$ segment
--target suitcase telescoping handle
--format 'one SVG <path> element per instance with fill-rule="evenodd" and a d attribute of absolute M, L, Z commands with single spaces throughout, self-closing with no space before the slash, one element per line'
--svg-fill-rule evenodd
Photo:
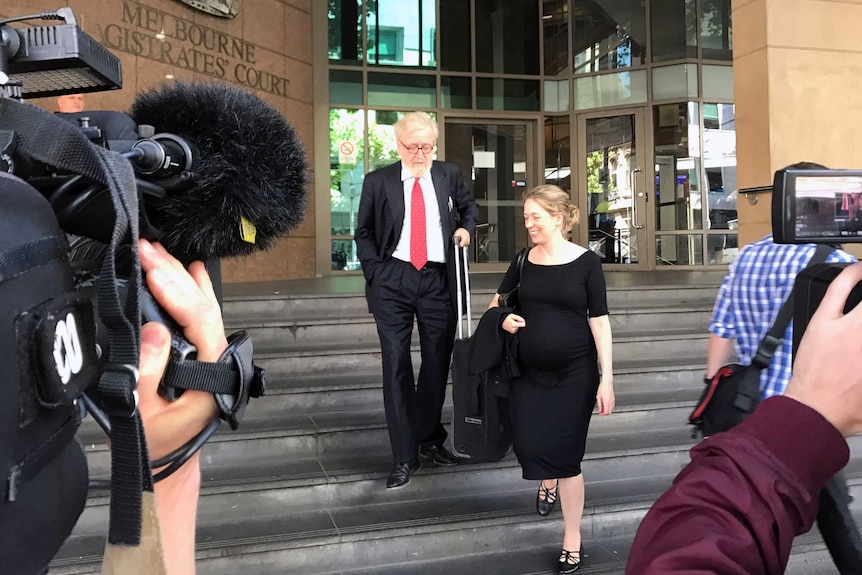
<path fill-rule="evenodd" d="M 455 261 L 457 301 L 458 325 L 458 339 L 464 339 L 463 318 L 464 309 L 463 308 L 464 302 L 466 302 L 466 337 L 471 337 L 472 333 L 472 319 L 471 296 L 469 279 L 468 250 L 467 246 L 460 246 L 458 237 L 453 237 L 453 241 L 455 248 Z M 463 261 L 463 279 L 461 271 Z M 466 296 L 462 300 L 462 292 Z"/>

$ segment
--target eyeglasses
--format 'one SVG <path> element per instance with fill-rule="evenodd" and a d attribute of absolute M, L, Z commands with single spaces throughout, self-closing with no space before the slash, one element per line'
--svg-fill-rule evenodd
<path fill-rule="evenodd" d="M 429 155 L 435 146 L 427 144 L 422 145 L 414 144 L 409 146 L 405 144 L 399 140 L 401 144 L 409 153 L 414 155 L 421 151 L 425 155 Z"/>

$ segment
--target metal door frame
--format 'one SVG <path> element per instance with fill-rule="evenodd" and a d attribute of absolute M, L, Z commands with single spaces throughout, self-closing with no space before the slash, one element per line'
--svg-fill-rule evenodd
<path fill-rule="evenodd" d="M 654 224 L 653 203 L 650 199 L 653 189 L 648 184 L 654 181 L 653 151 L 651 133 L 647 125 L 650 117 L 645 106 L 634 107 L 598 110 L 576 113 L 574 125 L 577 132 L 574 142 L 574 147 L 572 192 L 575 196 L 574 200 L 581 214 L 581 222 L 573 231 L 573 240 L 586 247 L 588 243 L 588 226 L 589 207 L 586 174 L 586 121 L 592 119 L 625 116 L 633 116 L 636 154 L 639 171 L 634 173 L 636 198 L 635 207 L 638 217 L 638 264 L 606 263 L 602 265 L 606 271 L 641 271 L 652 270 L 656 268 L 654 257 Z"/>

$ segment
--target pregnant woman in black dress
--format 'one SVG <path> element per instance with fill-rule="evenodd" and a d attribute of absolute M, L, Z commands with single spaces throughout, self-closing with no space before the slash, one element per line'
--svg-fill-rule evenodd
<path fill-rule="evenodd" d="M 563 549 L 559 559 L 559 573 L 572 573 L 580 567 L 582 550 L 580 528 L 584 505 L 584 483 L 581 466 L 591 414 L 597 405 L 599 415 L 609 415 L 614 407 L 611 344 L 612 340 L 606 300 L 605 282 L 599 256 L 564 237 L 578 220 L 578 209 L 569 202 L 568 194 L 556 186 L 542 185 L 524 194 L 524 222 L 534 245 L 524 262 L 519 289 L 520 309 L 504 318 L 500 328 L 517 335 L 522 376 L 513 381 L 510 396 L 510 411 L 514 434 L 514 450 L 522 467 L 524 480 L 542 480 L 537 497 L 537 509 L 540 515 L 548 515 L 559 496 L 565 525 Z M 513 261 L 490 305 L 497 306 L 499 294 L 508 292 L 518 284 L 518 266 Z"/>

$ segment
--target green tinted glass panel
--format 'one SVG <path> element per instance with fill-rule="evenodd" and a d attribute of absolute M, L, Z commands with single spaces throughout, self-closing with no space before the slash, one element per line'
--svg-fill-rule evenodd
<path fill-rule="evenodd" d="M 477 109 L 499 110 L 539 111 L 539 80 L 500 79 L 494 78 L 476 78 Z"/>
<path fill-rule="evenodd" d="M 395 106 L 407 108 L 431 108 L 436 107 L 436 76 L 416 74 L 398 74 L 378 72 L 368 72 L 368 104 L 374 106 Z"/>
<path fill-rule="evenodd" d="M 362 72 L 339 70 L 330 70 L 329 77 L 330 77 L 329 92 L 330 104 L 345 105 L 360 105 L 363 103 L 362 98 Z"/>
<path fill-rule="evenodd" d="M 441 103 L 442 107 L 447 108 L 468 109 L 472 108 L 472 85 L 470 77 L 441 77 Z"/>

